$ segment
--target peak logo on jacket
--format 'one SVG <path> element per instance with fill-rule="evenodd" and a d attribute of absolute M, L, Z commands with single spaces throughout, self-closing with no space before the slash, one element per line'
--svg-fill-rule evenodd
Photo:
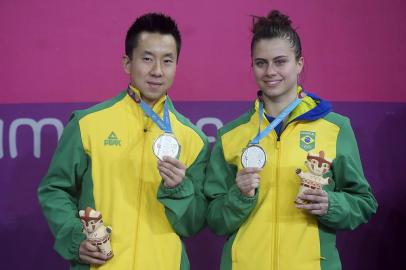
<path fill-rule="evenodd" d="M 116 135 L 113 131 L 112 131 L 108 137 L 108 138 L 104 140 L 104 145 L 111 146 L 121 146 L 121 141 Z"/>

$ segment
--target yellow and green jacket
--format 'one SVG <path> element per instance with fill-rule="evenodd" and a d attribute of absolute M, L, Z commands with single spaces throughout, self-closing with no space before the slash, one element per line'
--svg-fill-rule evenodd
<path fill-rule="evenodd" d="M 98 269 L 132 269 L 177 270 L 189 269 L 189 264 L 182 238 L 195 234 L 204 226 L 207 207 L 207 202 L 203 193 L 203 184 L 206 166 L 209 156 L 208 142 L 203 133 L 175 110 L 168 96 L 163 97 L 154 105 L 153 110 L 162 117 L 164 101 L 168 101 L 172 130 L 181 146 L 179 159 L 187 168 L 185 177 L 180 185 L 172 189 L 164 187 L 157 168 L 157 160 L 152 151 L 153 142 L 163 131 L 146 116 L 140 106 L 124 91 L 116 97 L 88 109 L 74 112 L 62 135 L 47 174 L 42 181 L 38 190 L 39 201 L 55 238 L 54 248 L 63 257 L 71 262 L 71 269 L 96 269 L 79 261 L 79 245 L 85 238 L 77 211 L 90 206 L 102 213 L 104 224 L 112 227 L 111 243 L 114 257 Z"/>
<path fill-rule="evenodd" d="M 218 235 L 229 236 L 222 252 L 221 270 L 245 270 L 249 269 L 262 270 L 331 270 L 342 269 L 336 245 L 336 230 L 353 229 L 366 222 L 377 209 L 377 203 L 364 176 L 355 137 L 348 118 L 332 112 L 330 104 L 309 93 L 290 115 L 279 134 L 274 130 L 259 142 L 267 155 L 267 161 L 260 175 L 260 185 L 254 197 L 244 197 L 235 183 L 236 173 L 242 169 L 241 160 L 242 151 L 257 134 L 259 122 L 258 109 L 258 99 L 252 108 L 242 116 L 226 125 L 219 130 L 206 173 L 205 192 L 210 201 L 207 220 L 209 228 Z M 326 157 L 334 159 L 330 175 L 334 181 L 323 188 L 328 192 L 329 204 L 328 213 L 320 218 L 295 207 L 295 201 L 300 185 L 300 178 L 295 174 L 296 167 L 305 170 L 305 162 L 308 152 L 318 153 L 323 149 Z M 261 130 L 265 129 L 269 122 L 262 120 Z"/>

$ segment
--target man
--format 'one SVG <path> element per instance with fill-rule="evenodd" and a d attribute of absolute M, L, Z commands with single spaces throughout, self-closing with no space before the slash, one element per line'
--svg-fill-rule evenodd
<path fill-rule="evenodd" d="M 196 233 L 203 227 L 207 205 L 202 189 L 205 168 L 209 153 L 207 140 L 203 133 L 175 110 L 171 101 L 166 95 L 174 80 L 182 39 L 175 23 L 171 18 L 161 14 L 146 14 L 136 20 L 128 31 L 125 42 L 126 54 L 123 59 L 124 71 L 129 74 L 130 82 L 129 88 L 114 98 L 85 110 L 74 112 L 62 136 L 48 172 L 38 190 L 39 200 L 55 237 L 55 250 L 71 263 L 71 269 L 89 269 L 99 265 L 104 269 L 189 269 L 189 262 L 180 236 L 185 237 Z M 112 228 L 111 241 L 114 257 L 105 256 L 85 238 L 77 211 L 90 207 L 102 213 L 104 223 Z"/>

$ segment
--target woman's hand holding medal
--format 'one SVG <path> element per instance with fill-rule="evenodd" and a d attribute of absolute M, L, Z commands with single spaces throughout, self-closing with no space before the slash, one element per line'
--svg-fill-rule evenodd
<path fill-rule="evenodd" d="M 259 174 L 261 170 L 261 168 L 256 168 L 250 167 L 252 168 L 244 168 L 237 173 L 236 179 L 236 183 L 241 192 L 244 196 L 251 197 L 255 196 L 255 189 L 259 187 L 260 178 Z"/>
<path fill-rule="evenodd" d="M 180 184 L 183 180 L 185 175 L 186 170 L 186 166 L 178 160 L 175 158 L 167 156 L 165 156 L 162 161 L 158 159 L 158 170 L 164 182 L 164 186 L 168 188 L 174 188 Z"/>

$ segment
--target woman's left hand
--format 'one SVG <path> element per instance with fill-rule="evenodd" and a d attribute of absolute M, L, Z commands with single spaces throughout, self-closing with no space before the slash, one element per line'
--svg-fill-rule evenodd
<path fill-rule="evenodd" d="M 303 200 L 308 201 L 308 204 L 298 205 L 296 205 L 297 208 L 302 209 L 308 210 L 308 212 L 314 215 L 321 216 L 327 214 L 329 206 L 329 201 L 328 194 L 326 191 L 322 190 L 314 190 L 310 189 L 303 192 L 305 193 L 300 195 L 297 197 Z"/>

